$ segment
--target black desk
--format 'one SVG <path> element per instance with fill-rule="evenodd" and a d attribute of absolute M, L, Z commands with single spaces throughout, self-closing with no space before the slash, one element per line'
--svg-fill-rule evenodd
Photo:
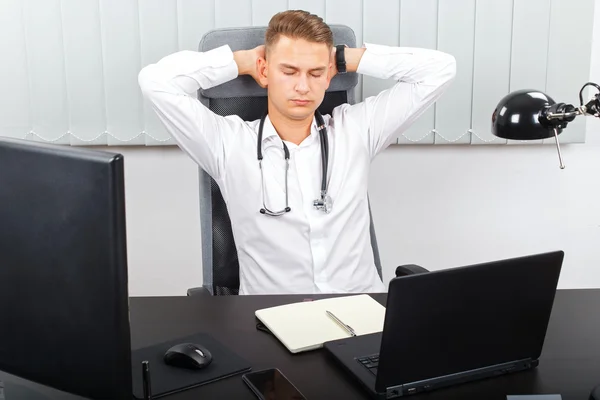
<path fill-rule="evenodd" d="M 308 296 L 235 296 L 231 297 L 166 298 L 131 298 L 132 345 L 136 348 L 199 331 L 209 332 L 251 362 L 254 370 L 278 366 L 309 399 L 366 399 L 365 391 L 355 383 L 331 360 L 320 350 L 292 355 L 271 335 L 256 330 L 254 313 L 256 309 L 302 300 Z M 410 397 L 415 400 L 428 399 L 470 399 L 505 400 L 507 394 L 562 394 L 563 400 L 587 400 L 592 387 L 600 383 L 600 290 L 559 290 L 556 299 L 539 367 L 530 371 L 453 387 L 422 395 Z M 238 376 L 209 385 L 168 397 L 169 400 L 199 400 L 217 398 L 234 399 L 251 399 L 255 398 Z M 385 295 L 373 295 L 375 299 L 385 304 Z"/>
<path fill-rule="evenodd" d="M 301 300 L 309 296 L 293 296 L 171 297 L 132 298 L 130 303 L 132 343 L 134 349 L 202 331 L 209 333 L 252 363 L 253 370 L 278 366 L 309 399 L 367 399 L 365 391 L 320 350 L 292 355 L 273 336 L 256 330 L 254 312 L 257 309 Z M 561 394 L 564 400 L 587 400 L 592 387 L 600 383 L 600 290 L 559 290 L 556 299 L 539 367 L 534 370 L 448 388 L 410 398 L 415 400 L 450 399 L 505 400 L 507 394 Z M 170 400 L 241 399 L 255 399 L 239 375 L 211 384 L 164 398 Z M 375 299 L 385 304 L 385 295 L 373 295 Z"/>

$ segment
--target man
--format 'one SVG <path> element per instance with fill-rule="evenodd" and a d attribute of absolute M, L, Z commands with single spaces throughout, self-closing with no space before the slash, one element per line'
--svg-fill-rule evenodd
<path fill-rule="evenodd" d="M 370 164 L 374 157 L 391 143 L 437 100 L 455 76 L 455 58 L 438 51 L 367 44 L 365 48 L 346 48 L 334 46 L 331 30 L 320 18 L 303 11 L 286 11 L 275 15 L 270 21 L 265 37 L 265 45 L 249 50 L 232 52 L 228 45 L 205 52 L 180 51 L 142 69 L 138 84 L 169 132 L 185 152 L 218 183 L 229 212 L 240 264 L 240 294 L 384 292 L 386 288 L 376 271 L 370 240 L 367 193 Z M 242 74 L 250 74 L 268 93 L 268 114 L 263 120 L 245 121 L 236 116 L 218 117 L 195 98 L 198 88 L 208 89 L 233 79 Z M 344 67 L 348 70 L 380 78 L 393 78 L 398 81 L 396 85 L 356 105 L 343 104 L 335 108 L 331 115 L 323 115 L 328 149 L 323 148 L 316 111 L 332 78 Z M 324 153 L 327 157 L 326 193 L 331 199 L 331 207 L 316 207 L 314 201 L 321 196 Z"/>

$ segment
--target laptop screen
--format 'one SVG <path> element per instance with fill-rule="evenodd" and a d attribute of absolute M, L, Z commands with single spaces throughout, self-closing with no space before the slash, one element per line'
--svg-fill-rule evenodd
<path fill-rule="evenodd" d="M 434 378 L 523 359 L 537 359 L 541 352 L 552 307 L 564 254 L 559 251 L 470 266 L 450 269 L 394 279 L 390 284 L 377 380 L 377 390 L 383 390 L 387 387 Z"/>

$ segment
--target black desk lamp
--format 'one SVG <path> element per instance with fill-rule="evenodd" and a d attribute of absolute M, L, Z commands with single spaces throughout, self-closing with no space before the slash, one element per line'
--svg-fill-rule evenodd
<path fill-rule="evenodd" d="M 579 93 L 580 106 L 576 108 L 572 105 L 563 103 L 557 103 L 545 93 L 534 90 L 521 90 L 513 92 L 504 97 L 498 104 L 492 115 L 492 133 L 496 136 L 501 138 L 519 140 L 534 140 L 555 137 L 561 169 L 565 168 L 559 146 L 558 136 L 566 126 L 578 116 L 594 116 L 600 118 L 600 86 L 589 81 L 581 89 Z M 583 104 L 582 92 L 586 86 L 593 86 L 599 91 L 587 104 Z M 600 400 L 600 385 L 592 390 L 589 400 Z"/>
<path fill-rule="evenodd" d="M 572 104 L 557 103 L 550 97 L 541 91 L 533 90 L 521 90 L 513 92 L 504 97 L 498 104 L 492 115 L 492 133 L 496 136 L 501 138 L 519 140 L 534 140 L 555 137 L 561 169 L 565 168 L 562 158 L 558 136 L 567 125 L 579 115 L 600 117 L 600 86 L 588 81 L 579 92 L 580 106 L 575 108 Z M 582 92 L 586 86 L 593 86 L 599 91 L 587 104 L 583 104 Z"/>

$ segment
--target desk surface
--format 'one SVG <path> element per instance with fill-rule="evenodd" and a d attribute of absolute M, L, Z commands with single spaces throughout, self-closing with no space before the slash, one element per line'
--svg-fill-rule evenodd
<path fill-rule="evenodd" d="M 299 301 L 308 296 L 295 296 L 167 297 L 130 298 L 132 345 L 134 349 L 199 332 L 207 332 L 250 362 L 254 370 L 277 367 L 310 399 L 368 399 L 366 392 L 321 350 L 292 355 L 270 334 L 256 330 L 254 311 L 261 308 Z M 409 397 L 414 400 L 459 399 L 506 400 L 506 394 L 561 394 L 564 400 L 587 400 L 591 389 L 600 382 L 600 290 L 558 290 L 539 366 L 535 370 L 470 383 Z M 240 399 L 256 399 L 238 375 L 213 383 L 163 398 L 170 400 Z M 376 294 L 374 298 L 385 305 L 385 294 Z M 7 400 L 12 400 L 8 392 Z"/>
<path fill-rule="evenodd" d="M 366 392 L 320 350 L 292 355 L 272 335 L 256 330 L 254 313 L 256 309 L 302 300 L 308 296 L 232 296 L 228 297 L 166 298 L 131 298 L 132 347 L 137 348 L 200 331 L 208 332 L 251 362 L 254 370 L 277 367 L 310 399 L 367 399 Z M 587 400 L 591 389 L 600 382 L 600 290 L 558 290 L 539 367 L 534 370 L 438 390 L 427 394 L 410 397 L 415 400 L 428 399 L 470 399 L 505 400 L 507 394 L 561 394 L 564 400 Z M 239 375 L 216 383 L 170 396 L 169 400 L 226 398 L 245 399 L 255 399 Z M 385 294 L 377 294 L 372 296 L 385 305 Z"/>

